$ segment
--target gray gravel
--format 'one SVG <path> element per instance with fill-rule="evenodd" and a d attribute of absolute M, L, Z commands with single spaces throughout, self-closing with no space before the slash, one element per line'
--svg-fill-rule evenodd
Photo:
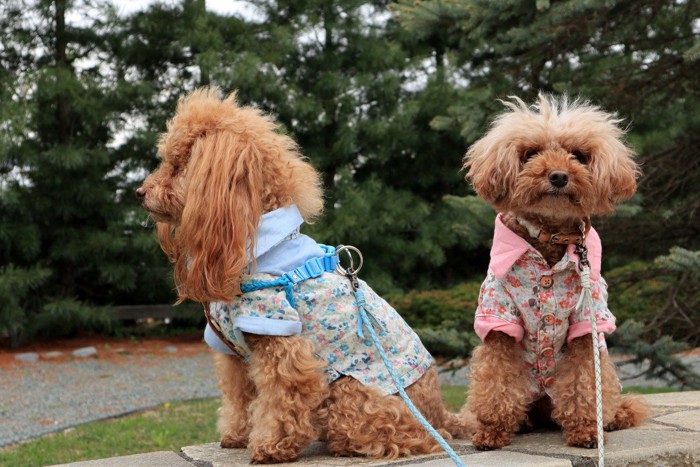
<path fill-rule="evenodd" d="M 80 424 L 124 414 L 174 401 L 195 399 L 218 396 L 211 355 L 205 352 L 190 356 L 169 357 L 157 356 L 143 356 L 119 363 L 96 359 L 88 359 L 65 362 L 49 362 L 41 361 L 7 369 L 0 369 L 0 447 Z"/>

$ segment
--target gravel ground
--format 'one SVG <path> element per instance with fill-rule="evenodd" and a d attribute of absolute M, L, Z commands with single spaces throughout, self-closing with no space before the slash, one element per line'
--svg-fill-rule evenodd
<path fill-rule="evenodd" d="M 43 361 L 0 370 L 0 447 L 87 422 L 108 418 L 159 405 L 168 402 L 218 396 L 211 356 L 205 352 L 189 356 L 135 356 L 119 362 L 96 359 L 84 359 L 65 362 L 49 362 Z"/>

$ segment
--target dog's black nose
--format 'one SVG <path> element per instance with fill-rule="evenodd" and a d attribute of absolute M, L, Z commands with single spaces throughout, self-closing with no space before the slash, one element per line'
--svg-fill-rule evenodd
<path fill-rule="evenodd" d="M 142 187 L 140 187 L 134 191 L 138 199 L 141 200 L 145 197 L 146 193 L 145 189 Z"/>
<path fill-rule="evenodd" d="M 568 173 L 563 171 L 554 171 L 549 174 L 549 180 L 552 186 L 558 188 L 562 188 L 568 184 Z"/>

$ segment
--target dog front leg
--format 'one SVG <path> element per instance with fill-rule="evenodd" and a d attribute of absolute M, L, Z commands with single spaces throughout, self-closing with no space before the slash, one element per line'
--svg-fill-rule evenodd
<path fill-rule="evenodd" d="M 490 331 L 483 344 L 475 349 L 471 364 L 471 380 L 468 393 L 467 403 L 459 415 L 468 422 L 469 417 L 476 416 L 477 427 L 472 439 L 472 443 L 476 449 L 485 450 L 502 448 L 510 443 L 511 436 L 526 419 L 528 406 L 531 402 L 529 375 L 525 366 L 521 348 L 514 338 L 498 331 Z"/>
<path fill-rule="evenodd" d="M 251 403 L 255 396 L 255 388 L 252 381 L 248 375 L 248 368 L 244 361 L 237 356 L 214 353 L 215 368 L 218 380 L 218 386 L 222 393 L 222 405 L 217 412 L 218 417 L 217 426 L 221 439 L 221 448 L 246 448 L 251 428 L 248 410 Z"/>
<path fill-rule="evenodd" d="M 261 336 L 246 334 L 246 341 L 252 350 L 250 374 L 256 388 L 257 396 L 251 406 L 251 415 L 253 422 L 249 445 L 252 452 L 252 463 L 278 463 L 296 460 L 302 449 L 319 436 L 322 427 L 318 426 L 318 411 L 329 395 L 329 387 L 323 372 L 325 365 L 315 356 L 313 343 L 301 336 Z"/>
<path fill-rule="evenodd" d="M 568 351 L 557 365 L 555 377 L 551 387 L 550 395 L 553 403 L 552 418 L 562 429 L 567 445 L 589 448 L 597 447 L 595 380 L 592 339 L 590 334 L 572 340 L 568 345 Z M 620 387 L 614 365 L 605 351 L 600 353 L 603 401 L 603 419 L 606 426 L 615 420 L 616 412 L 621 400 Z"/>

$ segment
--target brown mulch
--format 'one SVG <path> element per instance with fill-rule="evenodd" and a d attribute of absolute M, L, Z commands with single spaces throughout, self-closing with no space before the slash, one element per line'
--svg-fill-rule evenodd
<path fill-rule="evenodd" d="M 32 352 L 39 354 L 39 361 L 49 362 L 65 362 L 82 358 L 71 355 L 74 350 L 86 347 L 95 347 L 98 359 L 119 362 L 123 362 L 128 356 L 141 355 L 157 355 L 169 357 L 181 357 L 194 355 L 208 350 L 207 345 L 203 342 L 201 333 L 174 337 L 152 338 L 115 338 L 96 336 L 62 339 L 32 343 L 17 349 L 0 348 L 0 368 L 7 368 L 33 364 L 30 362 L 26 362 L 15 359 L 16 354 Z M 64 355 L 57 357 L 46 357 L 46 353 L 60 351 Z M 177 352 L 169 352 L 164 350 L 168 347 L 177 347 Z"/>

